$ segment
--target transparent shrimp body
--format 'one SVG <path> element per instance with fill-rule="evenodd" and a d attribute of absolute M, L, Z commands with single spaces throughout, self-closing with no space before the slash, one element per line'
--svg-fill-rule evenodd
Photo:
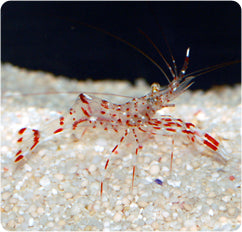
<path fill-rule="evenodd" d="M 129 137 L 129 141 L 133 141 L 134 151 L 134 160 L 144 145 L 142 138 L 145 135 L 158 135 L 169 136 L 173 138 L 173 145 L 175 142 L 175 137 L 179 135 L 187 139 L 192 143 L 198 144 L 205 147 L 216 155 L 216 159 L 226 164 L 226 152 L 220 142 L 207 133 L 199 129 L 192 123 L 186 122 L 179 118 L 174 118 L 170 115 L 161 115 L 157 119 L 156 112 L 161 109 L 175 106 L 171 102 L 188 88 L 192 84 L 191 81 L 197 76 L 207 72 L 207 69 L 203 69 L 202 72 L 195 75 L 186 75 L 189 59 L 190 48 L 188 47 L 184 63 L 179 75 L 177 71 L 175 61 L 171 54 L 174 67 L 173 70 L 159 50 L 157 50 L 168 67 L 173 79 L 171 82 L 163 70 L 159 67 L 169 82 L 167 88 L 162 88 L 155 82 L 151 87 L 151 92 L 144 96 L 132 98 L 131 100 L 123 104 L 116 104 L 87 93 L 80 93 L 75 102 L 65 115 L 61 116 L 57 119 L 48 123 L 40 130 L 27 128 L 23 128 L 18 131 L 19 137 L 18 142 L 20 146 L 15 155 L 15 163 L 21 161 L 26 155 L 30 153 L 41 143 L 51 136 L 54 136 L 69 130 L 76 131 L 80 128 L 90 128 L 94 129 L 100 126 L 105 131 L 111 131 L 117 134 L 119 141 L 114 147 L 110 153 L 104 167 L 105 171 L 101 179 L 101 196 L 103 192 L 103 183 L 108 165 L 113 153 L 118 149 L 120 145 L 126 141 L 125 137 Z M 142 54 L 156 65 L 155 61 L 141 51 L 137 48 L 125 41 L 121 40 Z M 133 166 L 132 185 L 133 186 L 136 167 L 134 162 Z M 213 70 L 221 67 L 221 65 L 211 67 L 208 71 Z M 172 148 L 171 155 L 171 159 L 170 168 L 172 168 L 173 152 Z"/>

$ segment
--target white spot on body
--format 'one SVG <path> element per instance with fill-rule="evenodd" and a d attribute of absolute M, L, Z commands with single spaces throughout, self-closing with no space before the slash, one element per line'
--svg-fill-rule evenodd
<path fill-rule="evenodd" d="M 89 119 L 91 120 L 89 121 L 95 122 L 97 119 L 97 117 L 93 116 L 92 115 Z"/>
<path fill-rule="evenodd" d="M 87 99 L 92 100 L 92 98 L 88 95 L 84 93 L 83 94 Z"/>

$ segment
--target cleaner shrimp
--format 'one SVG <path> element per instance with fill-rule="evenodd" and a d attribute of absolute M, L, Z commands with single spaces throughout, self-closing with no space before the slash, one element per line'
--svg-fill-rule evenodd
<path fill-rule="evenodd" d="M 160 135 L 172 138 L 172 146 L 170 162 L 170 170 L 172 170 L 173 154 L 173 148 L 175 141 L 175 137 L 179 135 L 187 139 L 190 143 L 197 144 L 204 147 L 213 154 L 216 159 L 225 164 L 227 160 L 226 155 L 227 153 L 218 140 L 214 138 L 209 134 L 196 127 L 193 123 L 187 122 L 179 118 L 175 118 L 170 115 L 161 115 L 157 119 L 156 112 L 165 108 L 175 106 L 172 101 L 190 87 L 194 78 L 205 73 L 231 64 L 236 62 L 229 62 L 212 66 L 189 74 L 185 74 L 189 63 L 190 48 L 187 49 L 184 63 L 182 68 L 179 73 L 174 58 L 170 52 L 173 64 L 173 67 L 169 64 L 163 55 L 148 36 L 145 35 L 157 51 L 167 66 L 173 79 L 171 81 L 163 69 L 150 57 L 141 50 L 123 39 L 101 29 L 88 25 L 86 26 L 99 30 L 115 38 L 133 48 L 143 55 L 159 68 L 169 82 L 168 86 L 162 89 L 158 83 L 153 83 L 149 93 L 141 97 L 135 97 L 123 104 L 116 104 L 85 92 L 79 94 L 75 102 L 72 106 L 65 114 L 54 120 L 48 123 L 41 129 L 33 129 L 25 127 L 18 131 L 19 137 L 17 141 L 19 148 L 15 155 L 15 163 L 19 163 L 27 155 L 34 151 L 36 147 L 50 137 L 70 130 L 74 133 L 79 129 L 84 129 L 83 135 L 87 128 L 101 128 L 105 131 L 111 131 L 119 136 L 119 141 L 112 149 L 106 161 L 104 168 L 104 172 L 101 177 L 100 192 L 102 197 L 105 177 L 110 161 L 113 155 L 119 148 L 121 144 L 132 141 L 134 146 L 133 155 L 134 163 L 132 167 L 132 187 L 133 189 L 136 169 L 135 161 L 143 146 L 144 137 Z"/>

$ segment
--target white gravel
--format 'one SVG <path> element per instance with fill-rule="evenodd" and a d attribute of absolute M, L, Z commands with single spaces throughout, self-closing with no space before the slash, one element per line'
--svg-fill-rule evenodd
<path fill-rule="evenodd" d="M 229 87 L 220 87 L 206 92 L 200 91 L 192 92 L 188 91 L 176 100 L 176 108 L 172 110 L 172 114 L 196 125 L 218 139 L 224 146 L 228 152 L 229 160 L 225 166 L 215 161 L 210 157 L 203 156 L 194 146 L 189 146 L 178 136 L 175 143 L 172 173 L 170 174 L 170 158 L 171 142 L 169 138 L 151 138 L 144 142 L 142 151 L 137 158 L 137 169 L 133 190 L 131 189 L 132 179 L 132 152 L 129 148 L 129 144 L 122 145 L 109 165 L 105 181 L 103 197 L 100 197 L 100 178 L 103 172 L 107 156 L 121 138 L 117 136 L 111 136 L 103 130 L 97 129 L 88 130 L 83 137 L 77 135 L 65 134 L 54 137 L 42 144 L 19 165 L 14 164 L 13 160 L 17 148 L 16 139 L 16 134 L 19 129 L 26 126 L 34 128 L 40 128 L 48 121 L 54 119 L 72 105 L 77 94 L 52 94 L 32 95 L 36 93 L 64 92 L 68 91 L 118 93 L 130 96 L 141 96 L 149 92 L 149 87 L 140 79 L 135 87 L 124 81 L 104 81 L 94 82 L 90 80 L 85 82 L 71 81 L 62 77 L 57 79 L 50 74 L 42 72 L 35 72 L 15 67 L 5 63 L 2 67 L 2 84 L 1 129 L 2 139 L 1 154 L 1 224 L 7 230 L 146 230 L 233 230 L 239 227 L 241 222 L 241 168 L 241 86 Z M 164 183 L 161 185 L 153 181 L 159 179 Z"/>

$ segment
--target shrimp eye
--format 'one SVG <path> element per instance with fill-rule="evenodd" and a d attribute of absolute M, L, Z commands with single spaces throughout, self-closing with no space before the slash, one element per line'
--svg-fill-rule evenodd
<path fill-rule="evenodd" d="M 151 85 L 152 91 L 152 93 L 154 93 L 160 90 L 160 84 L 155 82 Z"/>

